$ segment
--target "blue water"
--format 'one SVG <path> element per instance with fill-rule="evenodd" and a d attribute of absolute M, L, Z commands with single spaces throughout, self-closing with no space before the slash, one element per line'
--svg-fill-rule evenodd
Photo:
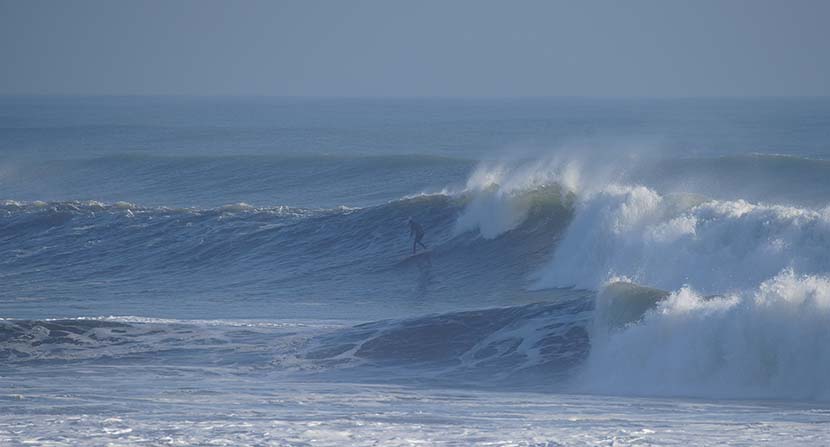
<path fill-rule="evenodd" d="M 195 444 L 209 442 L 181 420 L 215 421 L 216 402 L 244 401 L 242 422 L 257 428 L 223 433 L 240 444 L 268 439 L 255 414 L 277 410 L 250 398 L 295 387 L 304 402 L 338 389 L 328 400 L 368 399 L 382 411 L 389 411 L 372 386 L 417 387 L 406 392 L 431 401 L 435 389 L 475 390 L 473 400 L 504 399 L 503 391 L 532 393 L 527 399 L 555 400 L 567 393 L 680 398 L 729 399 L 775 399 L 822 410 L 830 396 L 830 278 L 830 99 L 731 99 L 669 100 L 529 99 L 473 100 L 130 97 L 0 97 L 0 374 L 9 404 L 0 415 L 0 439 L 10 442 L 96 443 L 106 439 L 152 445 L 165 437 L 153 428 L 170 421 L 173 439 Z M 335 410 L 318 401 L 315 412 L 287 419 L 279 445 L 312 440 L 296 425 L 327 421 L 325 443 L 337 443 L 340 419 L 321 416 Z M 476 427 L 483 443 L 528 440 L 519 431 L 500 439 L 498 431 L 514 425 L 498 419 Z M 408 217 L 423 224 L 430 253 L 409 258 Z M 92 419 L 79 423 L 89 438 L 69 436 L 57 423 L 80 411 Z M 33 413 L 49 415 L 25 435 L 14 435 Z M 122 398 L 145 401 L 128 424 Z M 104 438 L 96 437 L 113 417 L 125 425 Z M 353 444 L 378 436 L 349 426 Z M 800 409 L 782 431 L 804 423 Z M 562 429 L 538 423 L 550 440 Z M 401 431 L 414 430 L 412 420 L 400 419 Z M 73 398 L 62 407 L 55 399 L 68 392 Z M 608 411 L 592 399 L 588 411 Z"/>

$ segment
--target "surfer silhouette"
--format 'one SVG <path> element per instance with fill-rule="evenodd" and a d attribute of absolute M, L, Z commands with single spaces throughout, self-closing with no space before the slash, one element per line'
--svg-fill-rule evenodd
<path fill-rule="evenodd" d="M 412 251 L 414 255 L 416 251 L 417 244 L 419 244 L 426 250 L 427 248 L 421 241 L 424 235 L 424 231 L 422 226 L 416 222 L 410 217 L 408 220 L 408 222 L 410 229 L 410 238 L 415 237 Z"/>

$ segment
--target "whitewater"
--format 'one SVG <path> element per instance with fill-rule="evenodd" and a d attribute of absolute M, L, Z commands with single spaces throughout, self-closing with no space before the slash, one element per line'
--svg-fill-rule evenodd
<path fill-rule="evenodd" d="M 799 445 L 830 444 L 830 101 L 822 99 L 594 100 L 391 100 L 326 99 L 5 97 L 0 99 L 0 440 L 2 445 Z M 411 216 L 425 228 L 430 253 L 410 258 L 407 221 Z"/>

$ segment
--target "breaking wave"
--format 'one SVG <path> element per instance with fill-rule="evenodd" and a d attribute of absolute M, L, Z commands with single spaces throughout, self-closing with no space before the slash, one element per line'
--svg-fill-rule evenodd
<path fill-rule="evenodd" d="M 591 335 L 592 349 L 579 383 L 580 389 L 603 393 L 716 397 L 830 400 L 830 381 L 826 373 L 830 365 L 830 277 L 798 275 L 790 270 L 785 270 L 753 290 L 718 296 L 704 296 L 687 286 L 669 294 L 632 321 L 621 326 L 608 323 L 612 308 L 618 306 L 613 295 L 600 294 Z"/>
<path fill-rule="evenodd" d="M 102 293 L 134 289 L 137 284 L 160 283 L 162 299 L 190 292 L 201 299 L 231 290 L 246 299 L 268 299 L 278 294 L 341 296 L 343 290 L 374 294 L 393 305 L 412 305 L 411 287 L 400 280 L 415 271 L 418 293 L 447 305 L 444 310 L 410 318 L 367 318 L 368 323 L 304 333 L 283 328 L 212 328 L 180 322 L 94 320 L 0 320 L 0 356 L 8 362 L 69 361 L 180 352 L 179 359 L 213 358 L 221 364 L 378 380 L 420 380 L 481 385 L 492 383 L 623 394 L 829 399 L 826 371 L 830 363 L 830 207 L 706 195 L 698 188 L 667 188 L 635 181 L 636 163 L 627 161 L 611 166 L 570 159 L 481 164 L 460 187 L 403 197 L 371 206 L 318 208 L 253 206 L 243 203 L 207 208 L 151 207 L 116 201 L 0 202 L 0 242 L 8 249 L 1 277 L 15 289 L 38 293 L 58 279 L 91 296 L 100 277 L 112 282 Z M 407 259 L 406 220 L 411 216 L 428 230 L 429 255 Z M 808 162 L 767 158 L 749 160 L 761 166 Z M 812 169 L 823 172 L 821 161 Z"/>

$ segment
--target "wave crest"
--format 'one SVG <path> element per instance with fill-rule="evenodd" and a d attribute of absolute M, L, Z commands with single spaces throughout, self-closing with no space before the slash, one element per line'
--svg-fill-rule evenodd
<path fill-rule="evenodd" d="M 536 273 L 536 288 L 573 286 L 597 290 L 615 276 L 623 276 L 638 283 L 671 290 L 688 283 L 707 294 L 753 287 L 785 268 L 792 268 L 801 273 L 822 273 L 830 269 L 830 211 L 749 203 L 743 200 L 729 201 L 708 200 L 692 195 L 663 195 L 644 187 L 610 186 L 600 193 L 582 198 L 578 204 L 574 217 L 548 266 Z"/>

